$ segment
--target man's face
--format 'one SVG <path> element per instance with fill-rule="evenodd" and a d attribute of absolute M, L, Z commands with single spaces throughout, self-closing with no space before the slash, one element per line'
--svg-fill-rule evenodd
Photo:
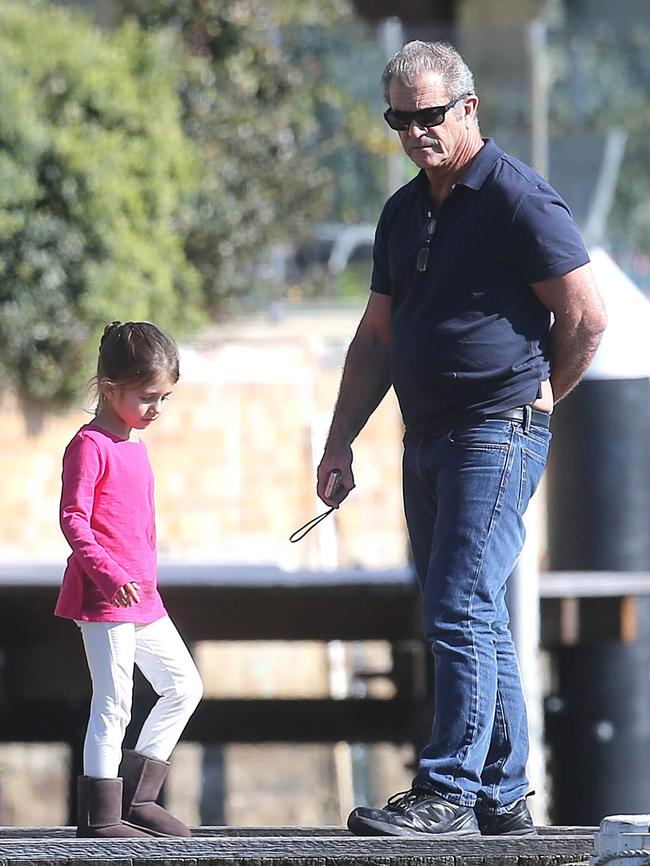
<path fill-rule="evenodd" d="M 468 136 L 468 122 L 475 108 L 476 96 L 467 96 L 447 111 L 443 122 L 435 127 L 421 128 L 414 121 L 407 130 L 398 132 L 405 153 L 419 168 L 434 169 L 453 163 L 456 152 Z M 443 106 L 459 94 L 450 94 L 437 73 L 428 71 L 416 76 L 411 85 L 406 86 L 394 79 L 389 84 L 390 108 L 400 111 L 414 111 L 435 106 Z"/>

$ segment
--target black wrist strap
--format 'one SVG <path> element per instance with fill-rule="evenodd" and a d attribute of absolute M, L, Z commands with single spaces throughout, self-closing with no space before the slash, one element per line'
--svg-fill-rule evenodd
<path fill-rule="evenodd" d="M 304 538 L 310 531 L 335 510 L 334 507 L 330 507 L 329 509 L 313 518 L 293 532 L 289 539 L 292 544 Z"/>

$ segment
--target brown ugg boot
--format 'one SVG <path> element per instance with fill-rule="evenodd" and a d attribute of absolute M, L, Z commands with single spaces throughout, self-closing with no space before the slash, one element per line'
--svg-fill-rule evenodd
<path fill-rule="evenodd" d="M 186 825 L 155 802 L 166 778 L 169 767 L 168 762 L 146 756 L 134 750 L 124 750 L 122 763 L 120 768 L 124 783 L 123 788 L 122 817 L 124 821 L 153 835 L 160 836 L 191 836 L 190 832 Z"/>
<path fill-rule="evenodd" d="M 122 778 L 95 778 L 81 775 L 78 779 L 77 834 L 78 838 L 115 837 L 130 837 L 151 838 L 151 834 L 129 826 L 121 820 L 122 798 Z"/>

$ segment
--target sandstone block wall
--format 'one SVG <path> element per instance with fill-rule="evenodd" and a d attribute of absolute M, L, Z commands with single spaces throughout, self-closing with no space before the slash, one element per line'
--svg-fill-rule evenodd
<path fill-rule="evenodd" d="M 292 530 L 323 508 L 314 493 L 314 474 L 329 423 L 345 352 L 362 311 L 357 309 L 335 313 L 290 315 L 281 321 L 248 320 L 213 329 L 194 344 L 182 346 L 181 380 L 163 416 L 144 434 L 155 473 L 160 557 L 175 560 L 268 563 L 291 569 L 354 566 L 377 568 L 399 566 L 405 562 L 406 546 L 400 495 L 401 424 L 395 398 L 391 393 L 358 439 L 354 464 L 357 488 L 339 511 L 298 545 L 287 542 Z M 65 561 L 69 551 L 58 526 L 61 457 L 66 444 L 79 426 L 90 419 L 91 400 L 80 394 L 79 405 L 63 415 L 25 415 L 13 394 L 6 389 L 0 393 L 0 467 L 4 490 L 0 499 L 0 556 L 5 560 Z"/>

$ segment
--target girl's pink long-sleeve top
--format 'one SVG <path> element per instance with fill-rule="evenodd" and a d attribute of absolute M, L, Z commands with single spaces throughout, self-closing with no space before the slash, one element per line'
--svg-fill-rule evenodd
<path fill-rule="evenodd" d="M 79 430 L 64 452 L 60 514 L 61 528 L 72 549 L 65 572 L 55 611 L 56 615 L 82 621 L 150 623 L 166 614 L 157 586 L 157 562 L 153 476 L 144 442 L 125 440 L 91 423 Z M 140 602 L 129 607 L 118 607 L 111 601 L 118 589 L 128 582 L 137 582 Z"/>

